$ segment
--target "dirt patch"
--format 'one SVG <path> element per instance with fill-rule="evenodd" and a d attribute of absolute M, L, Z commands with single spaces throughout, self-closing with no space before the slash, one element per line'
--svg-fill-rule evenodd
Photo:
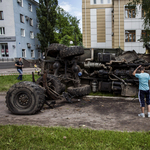
<path fill-rule="evenodd" d="M 0 96 L 0 124 L 16 124 L 20 125 L 22 124 L 26 125 L 49 126 L 53 126 L 78 127 L 89 128 L 93 129 L 102 130 L 107 130 L 130 131 L 149 131 L 150 127 L 150 118 L 139 118 L 136 114 L 140 113 L 140 109 L 138 100 L 131 101 L 127 100 L 119 99 L 121 100 L 113 100 L 105 98 L 94 98 L 92 99 L 88 98 L 84 98 L 79 101 L 76 99 L 73 100 L 73 104 L 68 103 L 65 101 L 57 101 L 57 103 L 54 108 L 55 109 L 48 109 L 47 106 L 44 106 L 44 109 L 39 113 L 35 115 L 14 115 L 9 112 L 5 104 L 5 96 Z M 147 114 L 147 110 L 145 110 L 146 114 Z"/>

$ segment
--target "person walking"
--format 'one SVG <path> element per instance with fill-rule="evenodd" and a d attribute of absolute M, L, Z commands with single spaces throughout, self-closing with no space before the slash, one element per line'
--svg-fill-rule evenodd
<path fill-rule="evenodd" d="M 150 93 L 149 84 L 150 76 L 149 74 L 144 72 L 145 70 L 145 68 L 140 65 L 140 66 L 137 67 L 132 74 L 139 79 L 139 91 L 138 95 L 141 108 L 141 113 L 137 115 L 140 117 L 144 117 L 143 118 L 145 117 L 144 108 L 145 110 L 145 104 L 144 97 L 146 94 L 146 101 L 148 109 L 147 112 L 148 110 L 148 117 L 150 117 Z M 136 73 L 138 69 L 140 69 L 140 73 Z"/>
<path fill-rule="evenodd" d="M 22 58 L 19 58 L 19 61 L 16 61 L 15 65 L 17 68 L 18 73 L 19 71 L 19 75 L 17 79 L 20 80 L 22 80 L 23 71 L 22 68 L 23 67 Z"/>

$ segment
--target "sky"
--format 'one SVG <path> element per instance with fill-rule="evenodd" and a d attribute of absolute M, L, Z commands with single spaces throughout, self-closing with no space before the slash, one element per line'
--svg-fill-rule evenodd
<path fill-rule="evenodd" d="M 73 16 L 74 18 L 74 16 L 77 17 L 78 21 L 80 18 L 80 22 L 79 27 L 81 30 L 82 33 L 82 0 L 58 0 L 58 5 L 62 8 L 67 12 Z M 34 0 L 37 1 L 38 3 L 38 0 Z"/>

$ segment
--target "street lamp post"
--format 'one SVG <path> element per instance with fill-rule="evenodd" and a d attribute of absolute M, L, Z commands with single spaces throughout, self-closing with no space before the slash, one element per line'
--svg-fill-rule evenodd
<path fill-rule="evenodd" d="M 75 40 L 75 47 L 76 45 L 76 35 L 75 28 L 74 28 Z"/>
<path fill-rule="evenodd" d="M 74 29 L 74 43 L 76 47 L 76 37 L 75 26 L 72 25 Z"/>

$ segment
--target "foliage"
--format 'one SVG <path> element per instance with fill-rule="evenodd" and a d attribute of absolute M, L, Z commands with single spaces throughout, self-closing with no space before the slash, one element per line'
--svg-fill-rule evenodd
<path fill-rule="evenodd" d="M 58 0 L 39 0 L 39 8 L 37 8 L 37 17 L 39 21 L 39 27 L 40 33 L 37 34 L 37 38 L 39 39 L 41 45 L 41 49 L 46 55 L 47 51 L 48 44 L 55 43 L 67 43 L 68 46 L 70 45 L 70 41 L 67 42 L 67 40 L 72 40 L 73 41 L 73 45 L 82 45 L 82 36 L 81 32 L 79 28 L 79 20 L 75 17 L 72 16 L 67 12 L 63 9 L 58 6 Z"/>
<path fill-rule="evenodd" d="M 0 76 L 0 91 L 7 91 L 10 87 L 16 83 L 21 82 L 20 80 L 17 80 L 18 75 L 10 75 L 6 76 Z M 23 80 L 21 81 L 32 81 L 32 75 L 23 75 Z M 36 80 L 40 77 L 38 75 L 35 75 L 35 80 Z"/>
<path fill-rule="evenodd" d="M 143 17 L 144 21 L 144 24 L 145 36 L 142 36 L 141 39 L 143 40 L 144 44 L 144 45 L 148 44 L 149 41 L 150 43 L 150 35 L 149 37 L 150 33 L 150 0 L 128 0 L 132 2 L 127 3 L 129 4 L 127 5 L 131 6 L 135 5 L 134 6 L 136 5 L 140 5 L 142 9 L 143 15 L 144 13 L 144 19 Z"/>
<path fill-rule="evenodd" d="M 65 36 L 61 38 L 60 44 L 65 44 L 63 45 L 69 46 L 70 45 L 70 41 L 72 41 L 72 38 L 70 36 L 66 35 Z"/>
<path fill-rule="evenodd" d="M 57 18 L 56 23 L 57 21 L 55 28 L 56 33 L 55 34 L 55 39 L 57 39 L 57 42 L 60 43 L 61 43 L 63 39 L 64 41 L 64 36 L 66 40 L 66 37 L 65 36 L 67 35 L 72 38 L 70 39 L 73 41 L 73 45 L 79 45 L 82 41 L 82 36 L 81 32 L 79 28 L 79 24 L 80 20 L 79 20 L 75 17 L 73 17 L 67 12 L 63 9 L 59 7 L 57 7 Z"/>
<path fill-rule="evenodd" d="M 94 93 L 92 92 L 88 95 L 95 96 L 107 96 L 111 97 L 116 96 L 120 96 L 122 95 L 118 95 L 106 92 L 105 93 L 103 92 L 98 92 Z"/>
<path fill-rule="evenodd" d="M 103 130 L 99 131 L 87 129 L 81 129 L 83 128 L 77 129 L 69 128 L 53 127 L 49 128 L 47 127 L 25 126 L 5 125 L 7 126 L 0 125 L 0 149 L 5 149 L 18 150 L 22 149 L 27 150 L 25 149 L 40 150 L 48 149 L 55 150 L 94 150 L 128 150 L 132 149 L 133 150 L 148 150 L 150 147 L 150 141 L 149 143 L 150 136 L 150 132 L 127 132 L 107 131 Z"/>
<path fill-rule="evenodd" d="M 37 8 L 37 17 L 39 21 L 39 27 L 40 33 L 37 34 L 37 38 L 39 39 L 41 46 L 41 50 L 44 52 L 46 52 L 46 48 L 48 47 L 48 43 L 53 43 L 55 42 L 54 33 L 54 28 L 56 24 L 56 17 L 57 15 L 56 8 L 58 4 L 58 0 L 39 0 L 39 8 Z"/>

